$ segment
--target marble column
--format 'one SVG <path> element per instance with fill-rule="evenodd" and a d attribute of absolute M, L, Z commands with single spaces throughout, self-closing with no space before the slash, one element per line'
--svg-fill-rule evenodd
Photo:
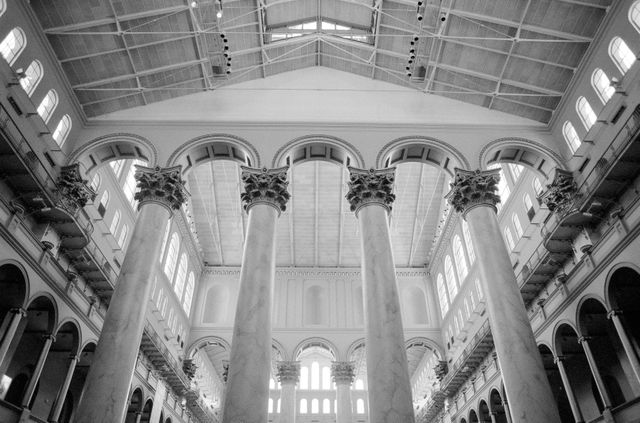
<path fill-rule="evenodd" d="M 351 388 L 355 375 L 354 371 L 355 365 L 351 362 L 333 362 L 331 368 L 332 378 L 336 385 L 336 402 L 337 406 L 336 413 L 336 423 L 353 423 L 353 409 L 351 393 Z"/>
<path fill-rule="evenodd" d="M 229 371 L 223 413 L 222 423 L 263 423 L 268 421 L 269 380 L 271 368 L 272 335 L 271 337 L 272 300 L 275 271 L 276 245 L 276 226 L 279 215 L 285 210 L 289 195 L 287 191 L 287 167 L 271 170 L 242 167 L 242 180 L 246 189 L 241 198 L 248 216 L 247 230 L 244 247 L 230 358 Z"/>
<path fill-rule="evenodd" d="M 359 222 L 361 247 L 365 324 L 365 332 L 369 409 L 369 421 L 377 423 L 411 423 L 415 421 L 405 345 L 404 335 L 389 228 L 388 215 L 395 197 L 392 193 L 395 169 L 363 170 L 350 167 L 349 191 L 346 197 Z"/>
<path fill-rule="evenodd" d="M 622 317 L 621 319 L 622 311 L 620 310 L 612 310 L 606 315 L 613 323 L 624 349 L 637 381 L 640 382 L 640 362 L 636 353 L 634 346 L 629 338 L 622 322 Z"/>
<path fill-rule="evenodd" d="M 300 363 L 296 361 L 277 362 L 277 377 L 281 386 L 281 402 L 280 413 L 278 423 L 295 423 L 296 417 L 296 386 L 299 380 L 300 370 Z"/>
<path fill-rule="evenodd" d="M 2 339 L 2 343 L 0 345 L 0 366 L 4 361 L 8 351 L 13 340 L 19 325 L 23 317 L 25 317 L 27 313 L 23 308 L 13 308 L 9 310 L 8 316 L 7 316 L 10 320 L 8 324 L 7 329 Z"/>
<path fill-rule="evenodd" d="M 186 194 L 181 176 L 181 167 L 163 168 L 151 168 L 136 166 L 137 191 L 134 197 L 138 202 L 138 214 L 128 247 L 104 321 L 101 333 L 74 419 L 75 422 L 109 423 L 122 421 L 126 411 L 129 389 L 133 375 L 145 322 L 146 309 L 165 229 L 174 210 L 178 210 L 185 200 Z"/>
<path fill-rule="evenodd" d="M 578 339 L 578 341 L 582 346 L 593 377 L 597 388 L 600 395 L 605 408 L 606 409 L 612 409 L 612 403 L 608 393 L 603 379 L 597 366 L 597 364 L 590 347 L 589 342 L 592 338 L 583 336 Z"/>
<path fill-rule="evenodd" d="M 51 423 L 57 423 L 61 413 L 73 376 L 76 366 L 79 360 L 79 356 L 74 354 L 69 357 L 70 359 L 69 364 L 65 378 L 63 383 L 58 392 L 54 402 L 53 406 L 50 412 L 48 420 Z"/>
<path fill-rule="evenodd" d="M 35 389 L 39 380 L 47 357 L 52 344 L 55 340 L 55 336 L 51 334 L 44 335 L 45 342 L 35 365 L 33 373 L 30 378 L 27 386 L 25 389 L 21 404 L 23 408 L 28 409 L 31 401 L 35 392 Z"/>
<path fill-rule="evenodd" d="M 499 196 L 495 194 L 500 176 L 498 169 L 483 171 L 468 171 L 456 168 L 455 178 L 451 184 L 451 190 L 446 197 L 467 222 L 476 253 L 482 287 L 484 291 L 489 320 L 497 354 L 507 399 L 511 405 L 512 418 L 519 423 L 559 423 L 560 419 L 555 400 L 547 378 L 530 323 L 497 218 L 496 204 L 500 201 Z"/>
<path fill-rule="evenodd" d="M 565 356 L 556 356 L 554 360 L 558 368 L 565 391 L 576 423 L 583 423 L 584 421 L 579 405 L 576 399 L 575 395 L 568 378 L 564 364 Z"/>

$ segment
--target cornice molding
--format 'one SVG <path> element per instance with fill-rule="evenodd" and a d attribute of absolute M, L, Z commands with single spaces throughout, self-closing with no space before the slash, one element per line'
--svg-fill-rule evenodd
<path fill-rule="evenodd" d="M 346 268 L 338 270 L 333 269 L 313 268 L 276 268 L 276 276 L 290 276 L 295 277 L 306 276 L 322 278 L 331 277 L 342 277 L 361 278 L 361 270 L 358 268 Z M 239 276 L 241 271 L 241 267 L 227 267 L 207 266 L 205 265 L 203 269 L 203 275 L 226 276 Z M 396 277 L 427 277 L 428 273 L 426 269 L 422 268 L 404 268 L 400 269 L 396 269 Z"/>

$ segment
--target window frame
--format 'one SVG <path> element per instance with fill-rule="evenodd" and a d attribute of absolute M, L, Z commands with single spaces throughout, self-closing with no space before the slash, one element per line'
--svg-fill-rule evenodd
<path fill-rule="evenodd" d="M 582 142 L 573 124 L 568 120 L 564 122 L 562 129 L 563 136 L 572 154 L 574 154 L 579 149 L 582 144 Z"/>
<path fill-rule="evenodd" d="M 27 38 L 24 31 L 21 27 L 17 26 L 10 30 L 0 42 L 0 54 L 11 67 L 20 56 L 25 49 L 27 45 Z M 21 41 L 17 47 L 11 47 L 8 45 L 9 41 L 9 37 L 13 34 L 16 41 Z M 7 42 L 6 47 L 2 45 Z M 7 56 L 4 55 L 6 49 Z"/>
<path fill-rule="evenodd" d="M 597 115 L 588 100 L 584 96 L 580 96 L 576 101 L 576 111 L 581 120 L 583 125 L 588 132 L 594 126 L 597 121 Z"/>
<path fill-rule="evenodd" d="M 598 96 L 604 106 L 610 100 L 615 92 L 615 88 L 611 86 L 611 81 L 602 68 L 596 68 L 592 74 L 591 79 L 591 83 L 594 90 Z"/>
<path fill-rule="evenodd" d="M 69 115 L 65 113 L 59 121 L 52 135 L 58 146 L 62 147 L 66 140 L 71 130 L 72 126 L 72 121 Z"/>
<path fill-rule="evenodd" d="M 34 59 L 27 68 L 24 73 L 24 77 L 20 78 L 20 83 L 22 87 L 30 98 L 43 78 L 44 73 L 42 65 L 40 61 L 36 59 Z M 32 68 L 40 70 L 34 74 L 35 78 L 31 78 L 29 75 Z"/>
<path fill-rule="evenodd" d="M 55 89 L 50 89 L 47 93 L 43 98 L 37 108 L 37 113 L 47 125 L 55 111 L 58 105 L 59 99 L 58 95 Z M 49 107 L 45 102 L 50 98 L 51 104 Z"/>
<path fill-rule="evenodd" d="M 623 76 L 628 72 L 635 62 L 637 58 L 624 39 L 618 36 L 614 36 L 610 42 L 608 51 L 611 59 Z"/>

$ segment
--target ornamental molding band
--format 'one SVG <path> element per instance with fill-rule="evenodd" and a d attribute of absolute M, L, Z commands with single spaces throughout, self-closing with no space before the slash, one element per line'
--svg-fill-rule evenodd
<path fill-rule="evenodd" d="M 356 268 L 352 269 L 330 270 L 310 268 L 278 268 L 276 271 L 276 276 L 281 277 L 309 277 L 321 279 L 325 279 L 328 277 L 348 277 L 357 279 L 361 279 L 361 270 Z M 223 276 L 239 276 L 241 272 L 239 267 L 234 268 L 230 267 L 204 266 L 203 273 L 208 275 Z M 404 269 L 396 269 L 396 277 L 425 277 L 429 274 L 426 269 L 412 269 L 408 268 Z"/>
<path fill-rule="evenodd" d="M 550 211 L 558 214 L 562 214 L 570 210 L 576 199 L 580 198 L 576 183 L 571 172 L 561 169 L 556 169 L 552 183 L 546 186 L 547 189 L 538 197 L 539 201 L 546 205 Z"/>
<path fill-rule="evenodd" d="M 355 377 L 355 366 L 353 362 L 332 362 L 331 369 L 331 374 L 333 379 L 336 384 L 351 384 Z"/>
<path fill-rule="evenodd" d="M 391 205 L 395 199 L 395 194 L 392 193 L 395 179 L 395 168 L 377 169 L 372 168 L 367 170 L 348 167 L 350 174 L 350 179 L 348 183 L 349 190 L 345 197 L 350 205 L 350 210 L 357 215 L 360 208 L 372 204 L 377 204 L 383 206 L 389 213 L 392 209 Z"/>
<path fill-rule="evenodd" d="M 277 371 L 277 375 L 278 380 L 281 384 L 290 383 L 297 384 L 299 379 L 300 373 L 300 361 L 279 361 L 276 363 Z"/>
<path fill-rule="evenodd" d="M 157 203 L 166 207 L 171 211 L 179 209 L 186 200 L 188 193 L 184 187 L 185 181 L 181 179 L 181 166 L 177 166 L 166 168 L 155 167 L 151 168 L 139 165 L 136 165 L 135 180 L 136 178 L 138 191 L 134 194 L 134 199 L 138 201 L 138 211 L 144 203 L 152 202 Z"/>
<path fill-rule="evenodd" d="M 478 206 L 490 206 L 497 212 L 496 206 L 500 201 L 499 195 L 495 194 L 500 177 L 500 169 L 493 169 L 484 171 L 480 170 L 470 171 L 458 168 L 456 168 L 454 180 L 450 183 L 451 191 L 445 197 L 458 213 L 465 217 L 469 210 Z"/>
<path fill-rule="evenodd" d="M 279 214 L 286 210 L 286 205 L 290 197 L 287 188 L 288 184 L 287 177 L 288 166 L 274 169 L 269 169 L 265 168 L 259 169 L 241 166 L 242 172 L 242 181 L 245 188 L 245 192 L 241 193 L 241 200 L 244 204 L 244 210 L 248 212 L 251 207 L 257 204 L 266 204 L 274 207 L 278 210 Z"/>
<path fill-rule="evenodd" d="M 88 186 L 88 181 L 81 177 L 80 167 L 79 163 L 61 167 L 61 172 L 56 183 L 58 192 L 61 196 L 60 200 L 71 209 L 76 210 L 85 206 L 89 200 L 93 201 L 96 196 L 95 191 Z"/>

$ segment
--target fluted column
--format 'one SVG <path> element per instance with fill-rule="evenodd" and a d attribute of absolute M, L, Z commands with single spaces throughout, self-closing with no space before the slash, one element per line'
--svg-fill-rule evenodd
<path fill-rule="evenodd" d="M 8 351 L 15 335 L 18 327 L 23 317 L 25 317 L 27 313 L 23 308 L 11 308 L 7 316 L 10 320 L 8 324 L 7 329 L 2 339 L 2 343 L 0 345 L 0 367 L 5 359 Z"/>
<path fill-rule="evenodd" d="M 612 409 L 612 403 L 603 380 L 592 352 L 589 343 L 591 337 L 583 336 L 577 339 L 582 346 L 597 388 L 600 394 L 602 401 L 604 405 L 605 409 Z"/>
<path fill-rule="evenodd" d="M 622 311 L 620 310 L 612 310 L 606 315 L 613 323 L 628 358 L 637 381 L 640 382 L 640 362 L 632 343 L 628 336 L 621 319 Z"/>
<path fill-rule="evenodd" d="M 296 417 L 296 386 L 298 382 L 300 373 L 300 362 L 296 361 L 277 362 L 277 367 L 278 371 L 277 376 L 281 386 L 281 403 L 279 419 L 279 423 L 295 423 Z"/>
<path fill-rule="evenodd" d="M 149 168 L 137 165 L 136 176 L 138 191 L 134 197 L 138 202 L 138 214 L 131 238 L 104 321 L 101 333 L 74 420 L 75 422 L 110 423 L 122 421 L 126 410 L 130 385 L 133 375 L 145 322 L 146 309 L 164 232 L 173 211 L 179 209 L 185 199 L 184 182 L 181 178 L 181 166 L 169 168 Z"/>
<path fill-rule="evenodd" d="M 585 422 L 581 412 L 579 405 L 577 401 L 573 390 L 568 378 L 564 364 L 565 358 L 564 356 L 556 356 L 554 360 L 559 370 L 562 382 L 564 386 L 571 409 L 576 423 L 580 423 Z"/>
<path fill-rule="evenodd" d="M 354 369 L 355 365 L 351 362 L 333 362 L 331 368 L 332 378 L 336 385 L 336 402 L 337 406 L 336 413 L 336 423 L 352 423 L 353 419 L 353 408 L 351 394 L 351 386 L 355 376 Z"/>
<path fill-rule="evenodd" d="M 48 354 L 52 344 L 55 340 L 55 336 L 51 334 L 44 335 L 45 342 L 41 350 L 37 361 L 35 365 L 33 373 L 30 378 L 24 393 L 21 404 L 23 408 L 28 409 L 36 387 L 39 380 Z"/>
<path fill-rule="evenodd" d="M 51 423 L 57 423 L 61 413 L 67 394 L 69 387 L 71 383 L 76 366 L 79 360 L 79 356 L 74 354 L 69 357 L 70 358 L 69 365 L 67 371 L 66 376 L 62 385 L 59 390 L 50 413 L 48 421 Z"/>
<path fill-rule="evenodd" d="M 359 221 L 361 244 L 365 329 L 369 407 L 369 421 L 377 423 L 411 423 L 415 421 L 402 322 L 389 228 L 388 215 L 395 197 L 392 193 L 395 169 L 367 170 L 350 168 L 349 190 L 347 198 Z"/>
<path fill-rule="evenodd" d="M 229 370 L 222 423 L 266 423 L 268 418 L 269 380 L 270 376 L 272 340 L 271 333 L 271 311 L 275 269 L 276 245 L 276 224 L 280 213 L 285 210 L 289 195 L 287 191 L 287 167 L 272 170 L 242 167 L 242 180 L 246 189 L 241 198 L 248 216 L 247 230 L 243 254 L 239 288 L 231 350 Z"/>
<path fill-rule="evenodd" d="M 559 423 L 560 419 L 555 400 L 547 378 L 530 323 L 496 215 L 496 205 L 500 200 L 496 193 L 500 170 L 472 171 L 457 169 L 447 198 L 454 208 L 467 220 L 481 275 L 480 279 L 486 298 L 487 310 L 506 394 L 511 407 L 513 419 L 519 423 Z"/>

